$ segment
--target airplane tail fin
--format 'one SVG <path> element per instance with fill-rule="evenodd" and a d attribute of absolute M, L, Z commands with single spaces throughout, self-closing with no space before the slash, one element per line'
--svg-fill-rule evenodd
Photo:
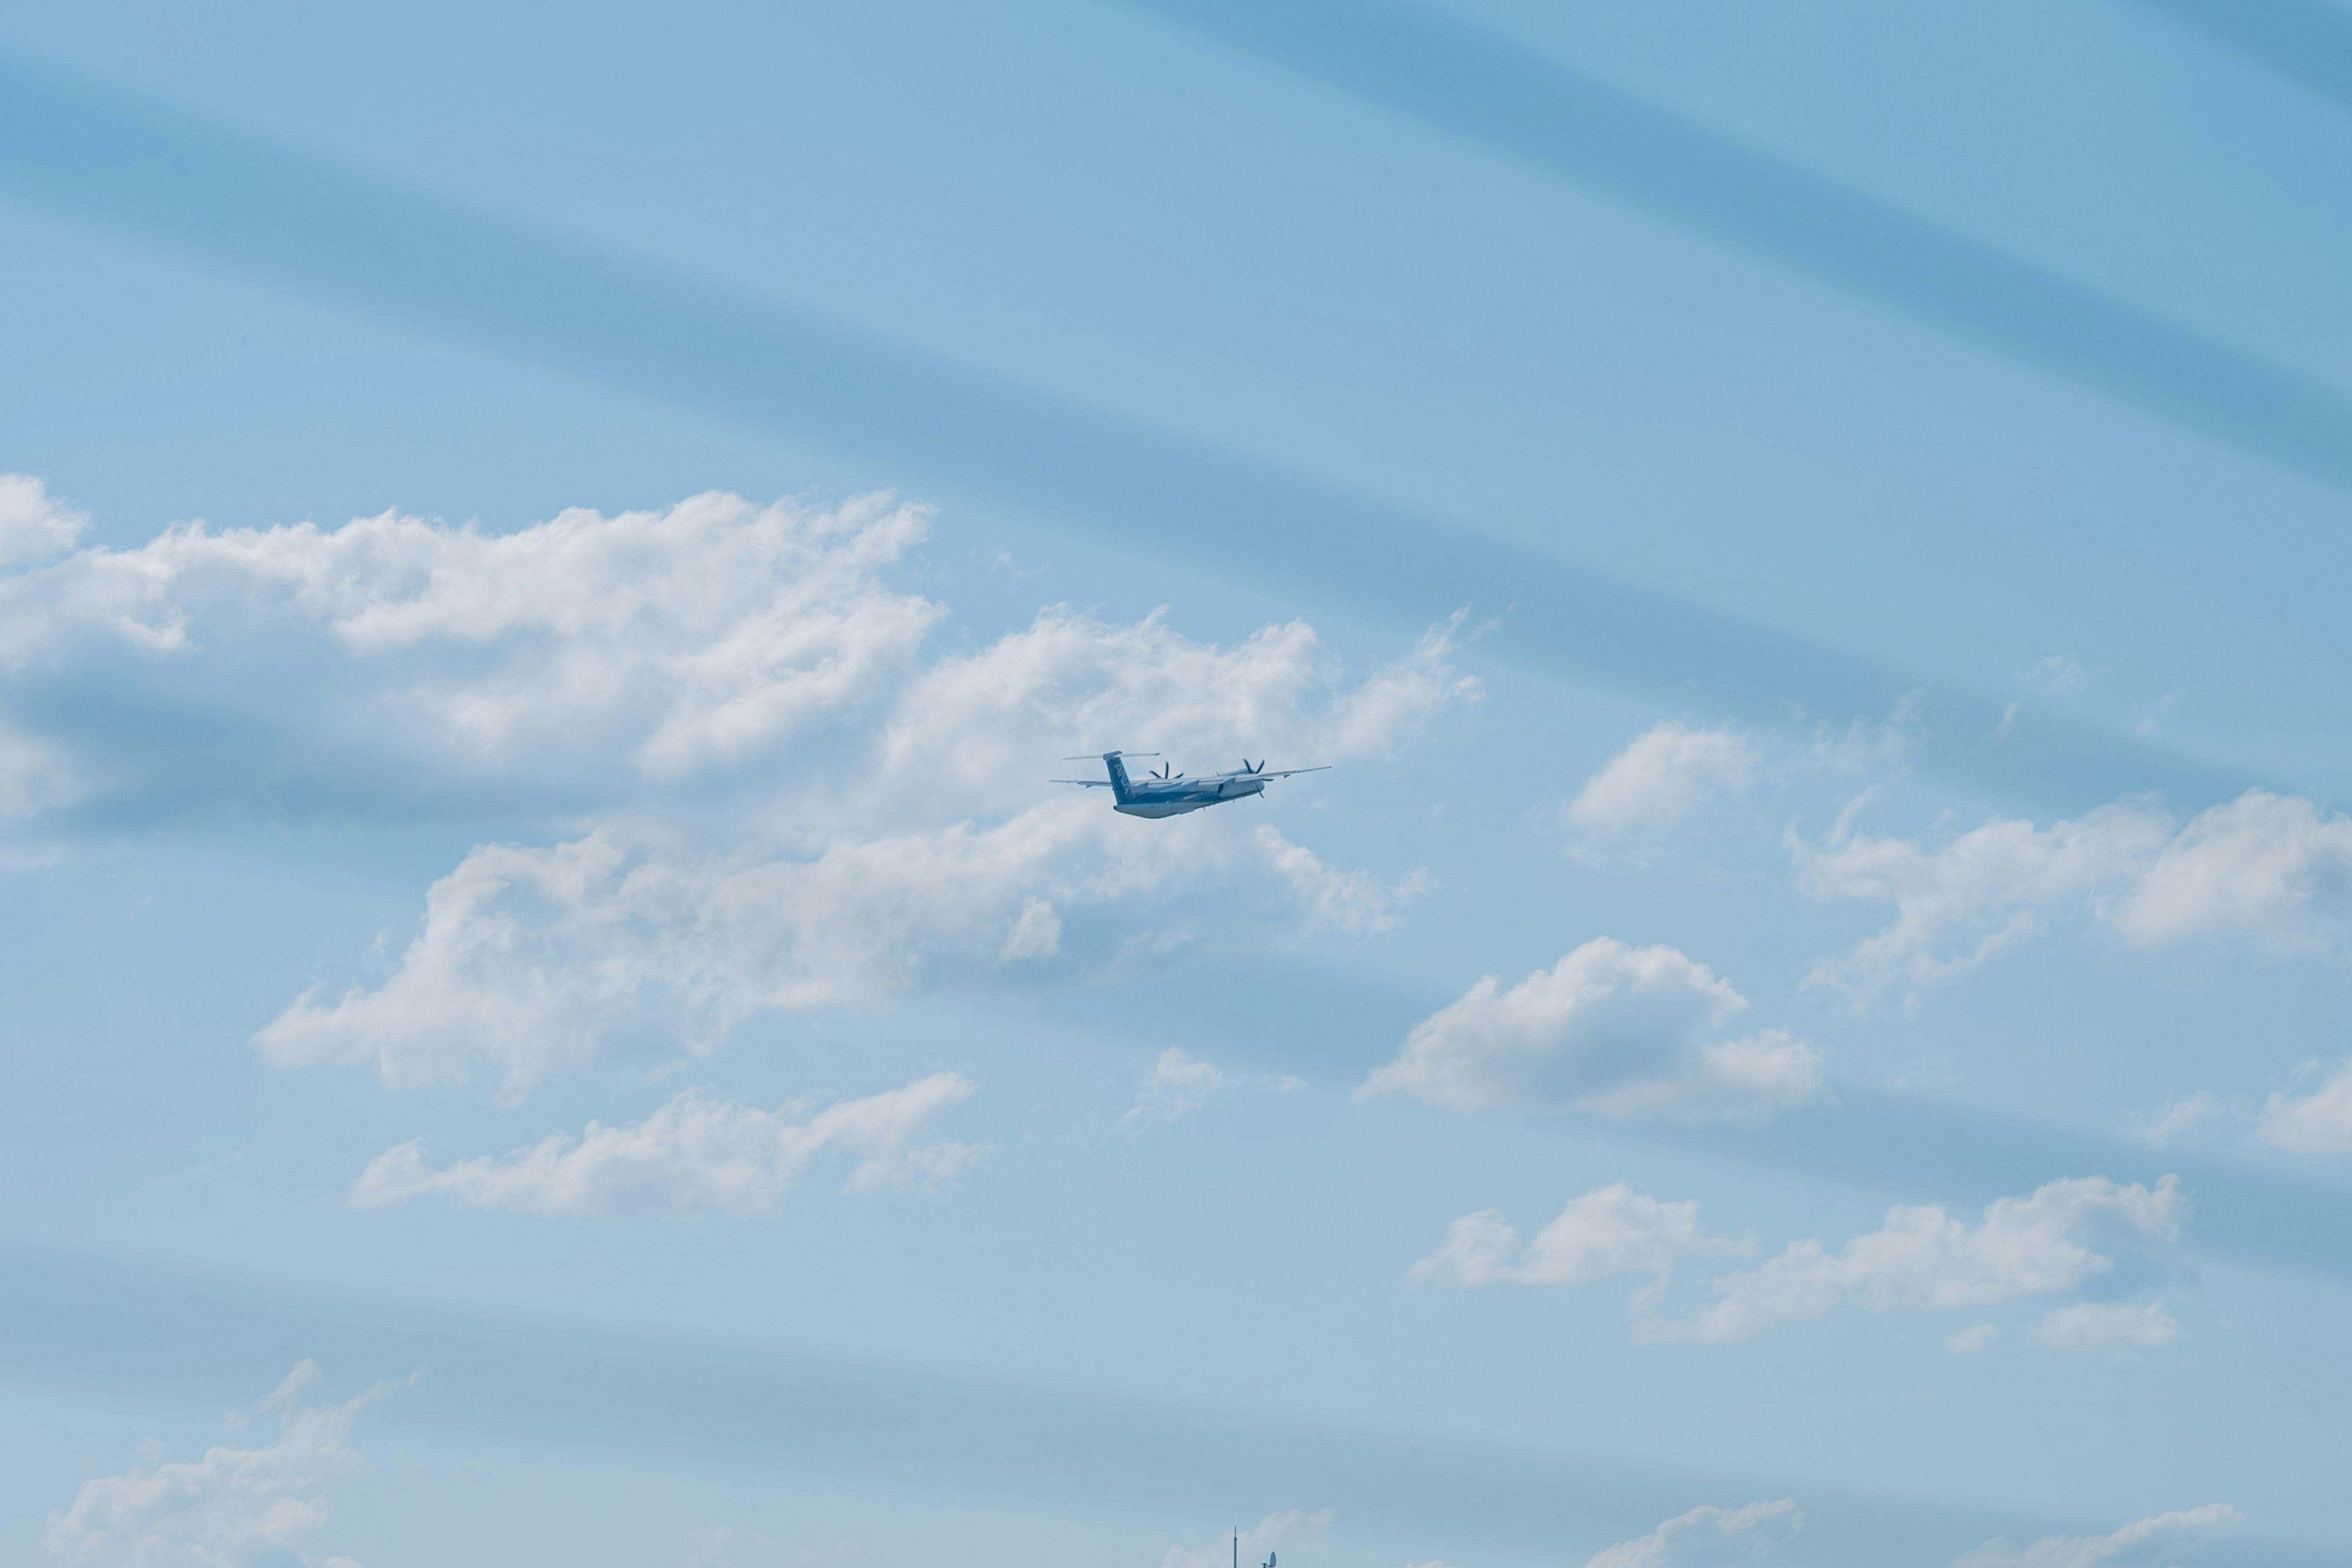
<path fill-rule="evenodd" d="M 1115 751 L 1103 754 L 1103 760 L 1108 771 L 1116 802 L 1121 805 L 1129 803 L 1132 797 L 1132 787 L 1120 753 Z"/>

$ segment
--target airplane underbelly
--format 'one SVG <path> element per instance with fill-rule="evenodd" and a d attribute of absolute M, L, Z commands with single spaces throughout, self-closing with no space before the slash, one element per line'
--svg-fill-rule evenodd
<path fill-rule="evenodd" d="M 1175 800 L 1136 802 L 1116 805 L 1114 809 L 1118 813 L 1149 818 L 1161 818 L 1192 811 L 1214 803 L 1207 800 Z"/>

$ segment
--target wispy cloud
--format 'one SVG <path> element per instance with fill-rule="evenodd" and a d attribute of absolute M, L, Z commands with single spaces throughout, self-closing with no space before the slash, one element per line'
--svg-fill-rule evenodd
<path fill-rule="evenodd" d="M 1844 819 L 1819 844 L 1788 834 L 1800 889 L 1811 898 L 1892 903 L 1895 920 L 1847 954 L 1815 965 L 1807 984 L 1843 991 L 1860 1003 L 1897 988 L 1915 998 L 1927 987 L 1971 973 L 2007 950 L 2046 935 L 2053 920 L 2069 915 L 2137 947 L 2158 947 L 2199 938 L 2236 937 L 2278 952 L 2316 951 L 2336 939 L 2352 910 L 2352 817 L 2325 812 L 2312 801 L 2256 789 L 2181 822 L 2152 798 L 2126 799 L 2041 828 L 2023 819 L 1996 819 L 1939 841 L 1860 834 Z"/>
<path fill-rule="evenodd" d="M 1759 1560 L 1795 1537 L 1801 1530 L 1805 1517 L 1793 1500 L 1785 1499 L 1733 1509 L 1704 1505 L 1664 1522 L 1649 1534 L 1608 1548 L 1589 1558 L 1585 1568 L 1708 1568 Z"/>
<path fill-rule="evenodd" d="M 1221 1093 L 1236 1090 L 1291 1092 L 1307 1088 L 1305 1080 L 1290 1075 L 1234 1075 L 1179 1047 L 1163 1048 L 1140 1087 L 1137 1102 L 1122 1115 L 1122 1122 L 1130 1127 L 1173 1121 L 1201 1110 Z"/>
<path fill-rule="evenodd" d="M 280 1429 L 277 1442 L 254 1447 L 213 1447 L 200 1459 L 136 1466 L 123 1474 L 84 1481 L 69 1508 L 49 1513 L 41 1543 L 46 1556 L 76 1568 L 118 1568 L 124 1564 L 201 1564 L 221 1568 L 292 1562 L 307 1568 L 358 1568 L 349 1556 L 313 1558 L 301 1547 L 328 1522 L 331 1504 L 316 1488 L 357 1468 L 361 1458 L 347 1443 L 358 1413 L 399 1385 L 382 1383 L 341 1404 L 307 1405 L 301 1401 L 320 1379 L 316 1364 L 305 1360 L 253 1410 L 231 1420 L 233 1429 L 262 1416 L 275 1417 Z"/>
<path fill-rule="evenodd" d="M 1701 1227 L 1695 1201 L 1660 1202 L 1620 1182 L 1577 1196 L 1521 1251 L 1516 1232 L 1499 1210 L 1484 1211 L 1454 1220 L 1436 1252 L 1414 1264 L 1410 1276 L 1415 1283 L 1440 1282 L 1473 1287 L 1502 1282 L 1570 1286 L 1627 1274 L 1669 1275 L 1679 1257 L 1740 1252 L 1744 1244 L 1707 1235 Z"/>
<path fill-rule="evenodd" d="M 2255 1122 L 2256 1136 L 2265 1144 L 2295 1153 L 2335 1154 L 2352 1152 L 2352 1057 L 2330 1071 L 2315 1061 L 2306 1064 L 2302 1076 L 2319 1080 L 2302 1094 L 2276 1090 L 2270 1095 Z"/>
<path fill-rule="evenodd" d="M 1526 1247 L 1502 1212 L 1483 1210 L 1454 1220 L 1435 1251 L 1412 1265 L 1415 1284 L 1576 1286 L 1633 1274 L 1648 1280 L 1630 1298 L 1637 1340 L 1717 1344 L 1751 1339 L 1780 1322 L 1821 1317 L 1843 1305 L 1878 1311 L 1978 1310 L 2031 1300 L 2050 1303 L 2024 1334 L 2032 1343 L 2063 1350 L 2162 1345 L 2180 1331 L 2160 1297 L 2166 1256 L 2179 1242 L 2189 1207 L 2177 1177 L 2151 1187 L 2093 1178 L 2052 1181 L 2027 1196 L 1998 1199 L 1973 1226 L 1936 1205 L 1896 1206 L 1879 1227 L 1831 1250 L 1816 1238 L 1794 1242 L 1758 1267 L 1717 1273 L 1705 1285 L 1706 1304 L 1681 1312 L 1669 1307 L 1671 1276 L 1688 1259 L 1752 1255 L 1752 1241 L 1708 1233 L 1694 1201 L 1660 1201 L 1619 1182 L 1577 1197 Z M 1980 1322 L 1953 1331 L 1943 1343 L 1954 1354 L 1980 1353 L 2000 1334 L 1999 1325 Z"/>
<path fill-rule="evenodd" d="M 2192 1552 L 2232 1533 L 2243 1521 L 2243 1514 L 2227 1504 L 2210 1504 L 2198 1508 L 2161 1514 L 2132 1523 L 2105 1536 L 2051 1536 L 2020 1548 L 2006 1539 L 1998 1539 L 1957 1558 L 1953 1568 L 2157 1568 L 2176 1554 Z"/>
<path fill-rule="evenodd" d="M 593 1121 L 577 1137 L 561 1133 L 502 1157 L 468 1159 L 437 1169 L 426 1165 L 422 1141 L 398 1145 L 374 1159 L 352 1185 L 348 1200 L 355 1207 L 384 1207 L 423 1197 L 440 1197 L 466 1207 L 558 1215 L 637 1211 L 684 1213 L 709 1209 L 742 1216 L 765 1212 L 780 1203 L 812 1160 L 838 1149 L 856 1159 L 843 1190 L 859 1193 L 951 1177 L 981 1152 L 971 1144 L 916 1141 L 931 1118 L 971 1097 L 975 1086 L 955 1073 L 939 1073 L 884 1093 L 836 1102 L 811 1114 L 788 1107 L 771 1111 L 686 1091 L 642 1122 L 614 1127 Z"/>
<path fill-rule="evenodd" d="M 1834 1253 L 1815 1239 L 1794 1243 L 1757 1268 L 1720 1277 L 1711 1284 L 1712 1302 L 1688 1320 L 1658 1322 L 1646 1330 L 1653 1337 L 1717 1342 L 1747 1339 L 1782 1321 L 1818 1317 L 1846 1302 L 1876 1310 L 1979 1307 L 2072 1291 L 2116 1271 L 2117 1247 L 2164 1247 L 2177 1242 L 2189 1206 L 2176 1177 L 2168 1177 L 2153 1188 L 2093 1177 L 2050 1182 L 2028 1196 L 1996 1199 L 1974 1226 L 1935 1205 L 1895 1207 L 1881 1228 L 1854 1237 Z M 2149 1344 L 2171 1336 L 2153 1326 L 2170 1321 L 2154 1303 L 2067 1305 L 2045 1323 L 2044 1343 L 2083 1349 L 2120 1340 Z"/>
<path fill-rule="evenodd" d="M 1654 851 L 1664 837 L 1713 802 L 1742 795 L 1752 785 L 1760 762 L 1759 749 L 1746 734 L 1727 725 L 1700 731 L 1669 721 L 1644 731 L 1592 774 L 1566 806 L 1563 816 L 1580 854 L 1591 858 L 1610 848 L 1642 855 Z"/>
<path fill-rule="evenodd" d="M 1362 868 L 1342 871 L 1328 865 L 1312 851 L 1287 839 L 1273 826 L 1261 824 L 1254 836 L 1266 863 L 1286 884 L 1306 915 L 1309 928 L 1332 930 L 1353 935 L 1381 934 L 1396 930 L 1405 908 L 1427 892 L 1432 881 L 1425 868 L 1416 868 L 1391 881 Z"/>

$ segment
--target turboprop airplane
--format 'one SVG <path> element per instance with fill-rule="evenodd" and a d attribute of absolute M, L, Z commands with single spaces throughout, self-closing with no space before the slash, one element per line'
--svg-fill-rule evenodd
<path fill-rule="evenodd" d="M 1252 764 L 1244 758 L 1242 769 L 1190 780 L 1166 764 L 1139 779 L 1130 777 L 1124 763 L 1127 757 L 1156 757 L 1160 753 L 1135 753 L 1112 751 L 1100 755 L 1110 775 L 1108 780 L 1056 780 L 1049 782 L 1113 789 L 1116 812 L 1154 819 L 1191 812 L 1232 800 L 1263 794 L 1268 780 L 1328 769 L 1328 765 L 1289 770 L 1268 771 L 1263 763 Z M 1063 760 L 1091 760 L 1083 756 Z"/>

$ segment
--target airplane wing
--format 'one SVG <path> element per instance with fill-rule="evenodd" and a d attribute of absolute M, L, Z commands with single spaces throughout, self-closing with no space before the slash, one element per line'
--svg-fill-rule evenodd
<path fill-rule="evenodd" d="M 1262 779 L 1268 779 L 1289 776 L 1318 771 L 1329 771 L 1331 764 L 1324 764 L 1302 769 L 1267 771 L 1262 769 L 1247 776 Z"/>
<path fill-rule="evenodd" d="M 1105 780 L 1050 780 L 1046 782 L 1081 785 L 1087 787 L 1110 787 L 1110 781 Z"/>

